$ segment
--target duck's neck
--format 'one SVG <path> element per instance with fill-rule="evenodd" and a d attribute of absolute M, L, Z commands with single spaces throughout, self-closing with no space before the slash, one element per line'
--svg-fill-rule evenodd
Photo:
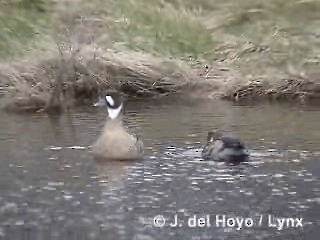
<path fill-rule="evenodd" d="M 107 118 L 108 120 L 106 121 L 113 123 L 122 123 L 123 117 L 122 115 L 118 115 L 116 119 L 115 117 L 114 119 L 109 117 Z"/>
<path fill-rule="evenodd" d="M 122 108 L 122 103 L 119 107 L 114 109 L 115 108 L 107 108 L 108 114 L 110 119 L 115 120 L 113 119 L 117 119 L 120 113 Z"/>

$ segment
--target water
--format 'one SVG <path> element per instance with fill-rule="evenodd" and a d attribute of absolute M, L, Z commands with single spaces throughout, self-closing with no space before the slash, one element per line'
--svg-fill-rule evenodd
<path fill-rule="evenodd" d="M 104 123 L 105 110 L 90 107 L 79 109 L 61 116 L 50 117 L 44 114 L 24 115 L 9 115 L 2 112 L 0 122 L 0 239 L 175 239 L 318 239 L 320 232 L 320 173 L 319 169 L 320 151 L 320 113 L 319 109 L 266 105 L 236 106 L 226 102 L 204 102 L 169 99 L 161 102 L 131 102 L 126 105 L 125 123 L 128 127 L 143 136 L 146 152 L 142 160 L 134 162 L 95 162 L 92 158 L 90 146 L 97 137 Z M 201 160 L 200 153 L 208 131 L 219 127 L 232 135 L 238 136 L 250 146 L 251 158 L 249 162 L 236 165 Z M 290 218 L 283 227 L 276 225 L 276 218 Z M 240 227 L 235 220 L 247 222 Z"/>

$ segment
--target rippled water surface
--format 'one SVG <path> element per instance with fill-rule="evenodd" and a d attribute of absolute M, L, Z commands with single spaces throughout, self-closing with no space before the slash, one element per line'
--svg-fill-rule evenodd
<path fill-rule="evenodd" d="M 320 229 L 320 130 L 320 109 L 270 105 L 236 106 L 226 102 L 195 102 L 173 99 L 160 102 L 130 102 L 126 105 L 125 124 L 144 138 L 145 155 L 142 160 L 134 162 L 94 162 L 90 146 L 97 137 L 105 121 L 106 111 L 89 107 L 59 116 L 48 116 L 43 114 L 25 115 L 11 115 L 1 112 L 0 125 L 0 239 L 136 239 L 140 240 L 165 239 L 319 239 Z M 229 134 L 240 137 L 249 147 L 251 155 L 250 162 L 233 165 L 220 162 L 202 161 L 200 153 L 208 131 L 219 127 Z M 282 226 L 278 220 L 283 218 L 287 219 Z"/>

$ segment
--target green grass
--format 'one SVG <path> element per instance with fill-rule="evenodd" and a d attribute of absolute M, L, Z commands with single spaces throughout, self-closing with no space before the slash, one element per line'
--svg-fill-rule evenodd
<path fill-rule="evenodd" d="M 35 3 L 27 4 L 28 1 L 24 0 L 24 1 L 13 4 L 0 3 L 1 10 L 0 13 L 0 56 L 1 60 L 11 59 L 15 59 L 31 52 L 35 49 L 39 48 L 41 42 L 45 41 L 50 31 L 50 16 L 43 7 L 42 5 L 36 5 Z"/>
<path fill-rule="evenodd" d="M 122 51 L 131 50 L 147 52 L 159 57 L 163 56 L 186 60 L 193 59 L 204 60 L 208 63 L 213 65 L 218 61 L 246 75 L 254 76 L 285 73 L 292 69 L 297 72 L 317 71 L 320 59 L 320 20 L 319 16 L 320 8 L 320 0 L 270 0 L 266 1 L 254 0 L 197 0 L 98 0 L 88 1 L 80 0 L 73 2 L 59 0 L 55 1 L 60 7 L 54 8 L 43 0 L 20 0 L 19 4 L 1 4 L 0 21 L 0 59 L 13 59 L 36 49 L 44 42 L 54 43 L 56 38 L 55 29 L 71 32 L 76 25 L 83 24 L 86 28 L 81 29 L 80 34 L 86 35 L 86 31 L 94 36 L 95 42 L 102 46 L 119 49 Z M 82 22 L 78 19 L 87 19 Z"/>
<path fill-rule="evenodd" d="M 88 92 L 92 92 L 91 84 L 98 79 L 102 82 L 111 78 L 118 85 L 118 80 L 136 76 L 134 82 L 139 90 L 143 82 L 147 84 L 147 88 L 164 80 L 168 92 L 194 79 L 198 81 L 188 86 L 202 95 L 211 90 L 220 95 L 232 95 L 236 87 L 245 87 L 247 82 L 254 79 L 262 79 L 267 86 L 276 89 L 282 78 L 292 74 L 302 74 L 306 76 L 319 76 L 320 50 L 320 0 L 140 0 L 51 0 L 1 0 L 0 5 L 0 62 L 6 62 L 28 58 L 29 62 L 21 68 L 14 69 L 10 79 L 10 69 L 4 64 L 4 70 L 9 69 L 5 79 L 0 80 L 5 83 L 14 79 L 13 83 L 22 96 L 26 95 L 30 98 L 26 105 L 35 101 L 37 108 L 39 100 L 43 103 L 47 102 L 43 96 L 50 95 L 48 81 L 55 75 L 59 81 L 75 80 L 75 76 L 85 79 Z M 53 63 L 61 63 L 61 57 L 58 53 L 57 42 L 67 60 L 74 63 L 79 63 L 78 76 L 73 65 L 70 78 L 58 76 L 69 75 L 67 67 L 55 68 Z M 46 50 L 50 53 L 42 57 L 38 50 Z M 43 67 L 50 69 L 50 77 L 43 71 Z M 28 79 L 23 76 L 25 72 L 31 73 Z M 115 63 L 110 70 L 110 60 Z M 294 94 L 299 88 L 290 90 Z M 39 86 L 33 82 L 39 80 Z M 32 98 L 34 92 L 39 94 Z"/>
<path fill-rule="evenodd" d="M 101 2 L 100 9 L 108 9 L 101 16 L 106 28 L 102 28 L 98 35 L 108 35 L 105 43 L 120 45 L 133 50 L 149 52 L 156 55 L 162 55 L 185 59 L 201 59 L 213 64 L 217 61 L 223 61 L 232 68 L 236 68 L 246 75 L 256 76 L 270 74 L 285 73 L 292 69 L 297 73 L 308 71 L 316 71 L 320 56 L 320 42 L 319 38 L 320 30 L 320 2 L 316 0 L 271 0 L 267 1 L 249 0 L 236 1 L 228 0 L 202 0 L 198 1 L 184 0 L 119 0 L 114 3 L 106 2 Z"/>
<path fill-rule="evenodd" d="M 225 42 L 231 43 L 233 47 L 231 53 L 241 57 L 234 58 L 232 62 L 244 73 L 251 74 L 267 74 L 271 71 L 280 73 L 288 71 L 288 67 L 295 69 L 296 73 L 307 71 L 315 71 L 318 67 L 309 63 L 315 60 L 319 61 L 320 53 L 320 42 L 319 38 L 320 30 L 320 20 L 319 16 L 320 8 L 320 2 L 316 0 L 294 0 L 282 1 L 278 0 L 260 1 L 255 0 L 233 1 L 229 1 L 215 0 L 217 8 L 214 13 L 227 16 L 219 29 L 216 29 L 217 34 L 221 35 Z M 268 49 L 267 51 L 247 51 L 246 47 L 252 47 Z"/>
<path fill-rule="evenodd" d="M 149 52 L 157 54 L 166 55 L 186 59 L 189 57 L 198 58 L 202 57 L 205 53 L 214 47 L 215 42 L 211 35 L 211 31 L 206 29 L 195 12 L 196 10 L 174 6 L 164 1 L 154 1 L 142 0 L 134 1 L 118 0 L 114 6 L 113 17 L 114 21 L 111 23 L 112 41 L 117 42 L 121 42 L 130 49 Z"/>

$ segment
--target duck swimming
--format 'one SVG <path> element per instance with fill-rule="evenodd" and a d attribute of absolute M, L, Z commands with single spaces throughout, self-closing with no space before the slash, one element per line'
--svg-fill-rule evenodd
<path fill-rule="evenodd" d="M 108 114 L 108 118 L 101 133 L 99 137 L 92 146 L 92 150 L 93 154 L 96 159 L 119 160 L 136 160 L 141 158 L 143 154 L 143 144 L 141 140 L 136 136 L 128 132 L 126 128 L 123 125 L 121 116 L 119 116 L 123 106 L 123 101 L 121 96 L 118 92 L 113 90 L 109 90 L 103 94 L 99 101 L 93 106 L 105 106 L 107 110 Z"/>
<path fill-rule="evenodd" d="M 207 143 L 204 147 L 202 151 L 202 156 L 204 159 L 208 159 L 220 161 L 239 162 L 247 160 L 249 155 L 248 151 L 240 140 L 232 137 L 222 136 L 222 133 L 219 131 L 213 131 L 208 133 L 207 138 Z"/>

